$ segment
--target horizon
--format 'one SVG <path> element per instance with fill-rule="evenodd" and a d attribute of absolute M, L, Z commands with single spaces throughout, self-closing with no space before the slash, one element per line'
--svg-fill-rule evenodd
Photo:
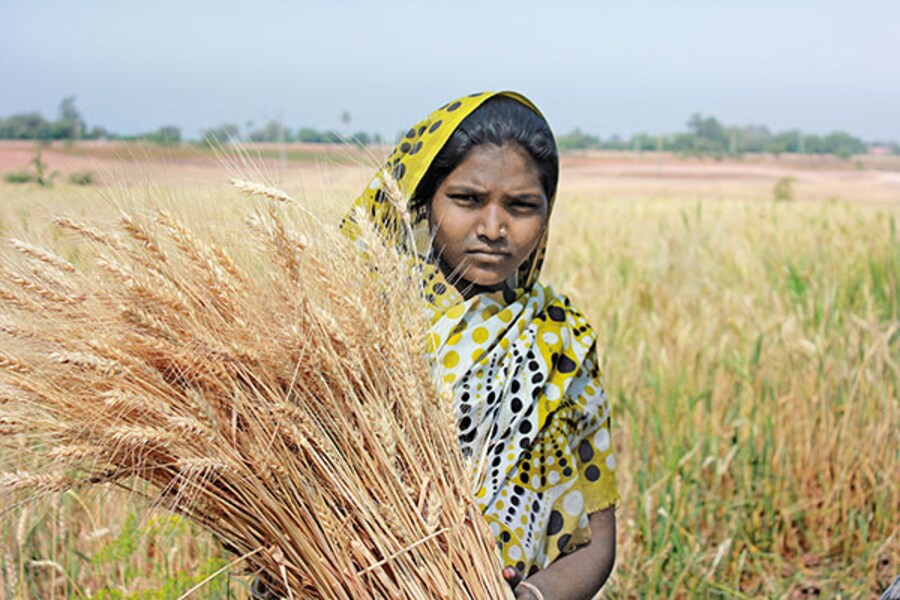
<path fill-rule="evenodd" d="M 763 128 L 773 135 L 798 132 L 805 138 L 816 136 L 822 137 L 833 134 L 849 134 L 872 146 L 887 145 L 900 145 L 900 140 L 888 139 L 870 139 L 856 135 L 851 132 L 836 129 L 819 132 L 812 132 L 793 127 L 785 129 L 776 129 L 764 123 L 752 123 L 740 124 L 723 122 L 714 115 L 697 112 L 686 118 L 683 126 L 679 129 L 663 132 L 640 131 L 603 135 L 586 129 L 576 124 L 573 128 L 566 131 L 553 130 L 554 135 L 558 138 L 578 133 L 597 137 L 602 143 L 628 142 L 635 137 L 643 136 L 666 139 L 689 131 L 688 120 L 695 115 L 716 119 L 726 129 L 746 130 L 756 128 Z M 273 119 L 272 121 L 256 123 L 244 121 L 252 128 L 242 127 L 238 122 L 220 123 L 205 127 L 189 129 L 187 133 L 182 131 L 182 142 L 203 142 L 204 132 L 225 125 L 235 125 L 239 127 L 241 135 L 234 142 L 253 143 L 249 136 L 260 131 L 272 122 L 280 123 L 283 128 L 295 136 L 300 130 L 310 128 L 321 134 L 339 134 L 343 139 L 343 143 L 351 143 L 358 134 L 381 135 L 381 141 L 375 140 L 369 143 L 391 145 L 403 136 L 405 129 L 386 134 L 379 131 L 372 131 L 362 127 L 353 127 L 351 132 L 346 126 L 319 128 L 306 124 L 292 125 Z M 108 128 L 102 123 L 95 123 L 81 114 L 87 129 L 102 128 L 106 134 L 100 139 L 121 140 L 129 140 L 154 133 L 163 128 L 172 126 L 182 128 L 172 123 L 162 123 L 158 126 L 145 130 L 115 131 Z M 0 114 L 0 121 L 6 118 L 31 113 L 38 113 L 49 122 L 54 122 L 54 115 L 49 115 L 37 110 L 26 110 L 11 114 Z M 291 140 L 286 143 L 305 143 L 300 140 Z M 71 94 L 76 100 L 75 105 L 77 108 L 77 94 Z M 258 140 L 257 143 L 276 143 Z M 86 141 L 93 138 L 76 138 Z M 324 142 L 305 142 L 315 144 Z"/>

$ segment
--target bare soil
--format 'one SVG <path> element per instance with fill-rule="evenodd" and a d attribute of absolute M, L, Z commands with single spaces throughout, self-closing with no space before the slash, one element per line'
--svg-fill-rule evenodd
<path fill-rule="evenodd" d="M 772 155 L 749 155 L 739 159 L 722 159 L 683 157 L 666 153 L 600 152 L 589 151 L 562 154 L 560 193 L 604 199 L 635 199 L 673 196 L 701 200 L 740 199 L 771 199 L 774 183 L 787 176 L 794 179 L 795 199 L 815 201 L 848 201 L 874 203 L 900 203 L 900 156 L 860 156 L 844 159 L 828 156 Z M 189 145 L 169 148 L 131 143 L 93 141 L 68 144 L 55 143 L 41 148 L 43 161 L 63 178 L 75 171 L 92 171 L 103 181 L 121 181 L 136 177 L 144 181 L 148 178 L 180 183 L 221 181 L 225 175 L 247 174 L 257 170 L 288 187 L 317 176 L 328 185 L 336 179 L 351 188 L 362 185 L 388 153 L 388 148 L 358 148 L 309 144 L 288 144 L 283 151 L 275 144 L 256 144 L 245 146 L 243 158 L 231 149 L 217 151 Z M 32 142 L 0 141 L 0 172 L 30 170 L 37 146 Z"/>

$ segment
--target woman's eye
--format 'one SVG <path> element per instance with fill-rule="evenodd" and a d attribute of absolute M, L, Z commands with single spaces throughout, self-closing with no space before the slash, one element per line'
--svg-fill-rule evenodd
<path fill-rule="evenodd" d="M 474 204 L 478 202 L 478 198 L 472 194 L 455 194 L 450 196 L 454 200 L 458 203 L 467 205 L 470 204 Z"/>
<path fill-rule="evenodd" d="M 513 209 L 522 212 L 531 212 L 539 210 L 540 205 L 534 202 L 528 201 L 514 201 L 511 205 Z"/>

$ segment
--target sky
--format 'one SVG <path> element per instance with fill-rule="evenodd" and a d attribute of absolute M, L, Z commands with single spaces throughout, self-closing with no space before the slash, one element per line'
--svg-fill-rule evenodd
<path fill-rule="evenodd" d="M 55 119 L 61 99 L 72 94 L 86 123 L 124 134 L 151 131 L 168 124 L 179 126 L 188 137 L 225 122 L 258 126 L 278 118 L 287 126 L 383 133 L 389 138 L 446 101 L 474 91 L 510 88 L 526 94 L 540 107 L 558 134 L 577 128 L 602 136 L 683 131 L 690 115 L 699 112 L 733 125 L 762 124 L 776 130 L 799 128 L 811 134 L 842 130 L 869 140 L 900 141 L 900 0 L 765 0 L 655 0 L 379 1 L 175 0 L 0 0 L 0 117 L 35 110 Z M 340 121 L 344 111 L 351 115 L 349 126 Z"/>

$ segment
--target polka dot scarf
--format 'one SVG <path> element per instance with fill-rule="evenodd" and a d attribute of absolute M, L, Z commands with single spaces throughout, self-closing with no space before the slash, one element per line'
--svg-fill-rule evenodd
<path fill-rule="evenodd" d="M 437 381 L 453 387 L 461 451 L 481 473 L 476 498 L 494 534 L 505 566 L 511 566 L 528 576 L 589 540 L 588 514 L 615 504 L 618 499 L 609 429 L 610 416 L 597 365 L 596 338 L 585 318 L 567 299 L 537 281 L 546 247 L 546 235 L 519 269 L 514 291 L 480 294 L 465 301 L 432 262 L 426 207 L 416 209 L 410 222 L 403 219 L 390 200 L 389 188 L 409 199 L 435 157 L 461 121 L 495 93 L 479 93 L 448 103 L 409 129 L 342 223 L 342 230 L 353 239 L 360 235 L 356 221 L 363 213 L 385 237 L 419 263 L 423 274 L 423 289 L 431 320 L 426 350 L 435 367 Z M 539 112 L 528 100 L 516 93 L 500 92 Z"/>

